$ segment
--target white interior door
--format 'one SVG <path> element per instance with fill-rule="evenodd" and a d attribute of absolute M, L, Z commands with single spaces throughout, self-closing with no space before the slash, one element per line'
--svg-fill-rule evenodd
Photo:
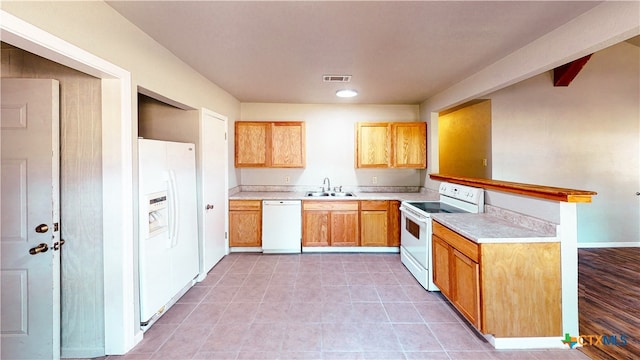
<path fill-rule="evenodd" d="M 1 204 L 1 359 L 56 359 L 60 357 L 60 291 L 59 208 L 59 81 L 46 79 L 1 79 L 2 106 L 1 123 Z"/>
<path fill-rule="evenodd" d="M 200 176 L 202 196 L 202 216 L 200 236 L 200 275 L 199 280 L 203 279 L 207 273 L 222 257 L 228 253 L 228 246 L 226 238 L 227 220 L 228 164 L 227 129 L 227 119 L 223 116 L 202 108 L 200 124 Z"/>

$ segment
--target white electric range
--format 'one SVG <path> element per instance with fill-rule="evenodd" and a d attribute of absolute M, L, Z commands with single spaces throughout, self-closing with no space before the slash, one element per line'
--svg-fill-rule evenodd
<path fill-rule="evenodd" d="M 439 188 L 440 197 L 439 201 L 403 201 L 400 207 L 401 215 L 401 261 L 424 288 L 430 291 L 440 291 L 433 282 L 432 265 L 432 230 L 431 213 L 479 213 L 484 212 L 484 189 L 443 182 Z"/>

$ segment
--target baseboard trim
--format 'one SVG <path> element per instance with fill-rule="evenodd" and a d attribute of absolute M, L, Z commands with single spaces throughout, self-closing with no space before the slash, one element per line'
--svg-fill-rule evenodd
<path fill-rule="evenodd" d="M 607 248 L 630 247 L 640 247 L 640 242 L 596 242 L 592 243 L 578 243 L 577 246 L 579 248 Z"/>
<path fill-rule="evenodd" d="M 105 347 L 99 348 L 61 348 L 61 358 L 77 359 L 101 357 L 105 356 Z"/>
<path fill-rule="evenodd" d="M 331 247 L 333 246 L 305 247 L 303 245 L 302 250 L 303 253 L 317 253 L 321 252 L 330 253 L 400 253 L 399 247 L 388 247 L 380 246 L 382 247 L 364 246 L 339 246 Z"/>

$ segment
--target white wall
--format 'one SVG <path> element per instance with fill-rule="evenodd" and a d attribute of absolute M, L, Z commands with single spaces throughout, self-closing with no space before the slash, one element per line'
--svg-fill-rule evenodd
<path fill-rule="evenodd" d="M 2 1 L 0 7 L 4 10 L 46 31 L 131 72 L 133 104 L 137 104 L 137 92 L 140 87 L 196 109 L 204 107 L 228 117 L 230 121 L 229 126 L 233 126 L 233 120 L 239 118 L 239 101 L 222 89 L 206 79 L 175 56 L 105 3 L 101 1 L 46 1 L 40 2 L 18 1 Z M 234 187 L 238 182 L 237 175 L 230 160 L 229 184 Z M 233 145 L 230 141 L 229 157 L 233 160 Z M 135 108 L 131 117 L 137 120 L 137 112 Z M 137 128 L 136 120 L 132 125 Z"/>
<path fill-rule="evenodd" d="M 591 204 L 578 206 L 579 243 L 624 242 L 640 242 L 640 207 L 635 192 L 640 190 L 640 65 L 640 48 L 624 42 L 594 54 L 569 87 L 552 87 L 552 72 L 547 72 L 489 95 L 492 101 L 493 173 L 495 179 L 597 191 Z"/>
<path fill-rule="evenodd" d="M 321 187 L 324 177 L 329 177 L 333 186 L 420 186 L 420 171 L 413 169 L 355 169 L 354 161 L 355 157 L 355 123 L 367 121 L 383 122 L 400 121 L 419 121 L 419 107 L 415 105 L 358 105 L 342 104 L 338 105 L 241 103 L 241 119 L 247 121 L 251 120 L 262 121 L 306 121 L 306 169 L 265 169 L 245 168 L 241 169 L 241 185 L 295 185 L 312 187 Z M 372 184 L 372 176 L 377 176 L 377 185 Z M 286 184 L 284 180 L 285 176 L 290 176 L 290 183 Z"/>
<path fill-rule="evenodd" d="M 508 104 L 513 113 L 505 115 L 501 108 L 506 102 L 493 103 L 492 112 L 497 111 L 502 120 L 501 135 L 492 132 L 492 142 L 498 147 L 493 150 L 493 178 L 504 180 L 503 176 L 523 173 L 515 181 L 532 183 L 544 176 L 541 184 L 600 191 L 591 204 L 578 204 L 578 241 L 583 244 L 608 246 L 640 243 L 636 192 L 640 186 L 638 182 L 638 53 L 626 55 L 627 62 L 635 59 L 635 70 L 620 76 L 636 82 L 636 87 L 627 88 L 630 92 L 622 94 L 625 99 L 635 98 L 635 108 L 625 107 L 624 119 L 634 118 L 623 135 L 613 122 L 613 117 L 620 117 L 614 105 L 619 101 L 629 105 L 628 100 L 613 99 L 613 94 L 620 95 L 618 88 L 627 85 L 611 85 L 607 75 L 588 75 L 589 67 L 595 72 L 600 63 L 593 58 L 564 93 L 577 95 L 566 100 L 557 110 L 550 110 L 555 95 L 545 97 L 544 107 L 535 104 L 535 90 L 531 95 L 520 89 L 521 83 L 536 89 L 545 78 L 551 88 L 550 69 L 603 49 L 640 34 L 640 2 L 604 2 L 593 9 L 475 74 L 428 99 L 420 105 L 421 118 L 427 122 L 429 131 L 428 158 L 429 166 L 421 182 L 428 188 L 436 189 L 439 183 L 430 179 L 428 173 L 438 173 L 437 112 L 447 109 L 477 98 L 493 98 L 489 94 L 502 92 L 505 97 L 512 91 L 519 91 L 519 106 Z M 536 168 L 527 166 L 532 159 L 551 161 L 546 166 L 560 172 L 567 161 L 563 160 L 561 154 L 567 154 L 567 147 L 572 158 L 595 157 L 590 160 L 581 160 L 582 174 L 564 174 L 558 179 L 551 178 L 548 172 L 538 171 L 536 178 L 531 178 L 531 173 L 536 173 Z M 611 176 L 623 166 L 615 164 L 624 156 L 603 149 L 613 143 L 619 143 L 616 139 L 631 145 L 623 153 L 632 153 L 624 177 Z M 509 155 L 509 146 L 500 144 L 519 142 L 517 146 L 530 139 L 543 148 L 527 153 L 527 157 Z M 554 123 L 547 129 L 536 118 L 526 114 L 527 110 L 537 113 L 550 111 L 563 118 L 570 118 L 570 122 Z M 622 197 L 613 192 L 625 191 L 626 205 L 617 209 L 604 205 Z M 591 82 L 591 90 L 583 87 L 588 76 L 601 76 L 593 81 L 614 92 L 610 95 Z M 598 103 L 597 113 L 593 115 L 581 109 L 592 106 L 587 102 Z M 576 119 L 573 115 L 579 112 L 588 115 L 589 120 Z M 516 116 L 520 119 L 515 124 L 505 118 Z M 605 163 L 614 167 L 598 168 L 593 165 Z M 548 154 L 544 160 L 538 157 L 541 150 Z M 625 228 L 613 231 L 616 226 Z M 629 214 L 620 219 L 619 214 Z M 602 137 L 603 132 L 611 135 Z M 628 196 L 635 197 L 628 202 Z M 635 185 L 635 190 L 628 192 Z"/>

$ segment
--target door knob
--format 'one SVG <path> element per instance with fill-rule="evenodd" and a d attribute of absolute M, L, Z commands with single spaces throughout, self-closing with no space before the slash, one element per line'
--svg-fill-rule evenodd
<path fill-rule="evenodd" d="M 54 243 L 53 250 L 56 251 L 60 249 L 63 244 L 64 246 L 65 241 L 64 239 L 60 239 L 59 241 Z"/>
<path fill-rule="evenodd" d="M 209 210 L 214 209 L 214 205 L 210 204 L 207 204 L 206 206 L 206 210 Z"/>
<path fill-rule="evenodd" d="M 36 232 L 39 233 L 46 233 L 49 229 L 48 225 L 44 224 L 39 224 L 35 229 Z"/>
<path fill-rule="evenodd" d="M 30 249 L 29 252 L 31 255 L 35 255 L 39 253 L 43 253 L 47 251 L 49 247 L 48 246 L 46 243 L 41 243 L 38 245 Z"/>

